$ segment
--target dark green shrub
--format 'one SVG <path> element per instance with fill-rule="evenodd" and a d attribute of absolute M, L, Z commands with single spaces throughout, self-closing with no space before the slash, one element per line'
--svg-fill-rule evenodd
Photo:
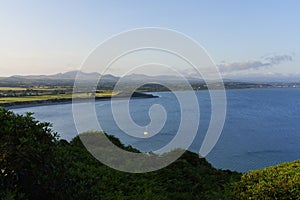
<path fill-rule="evenodd" d="M 236 197 L 239 199 L 300 199 L 300 161 L 295 161 L 288 163 L 283 163 L 276 166 L 268 167 L 262 170 L 255 170 L 243 175 L 240 182 L 236 183 L 235 190 Z"/>
<path fill-rule="evenodd" d="M 233 181 L 239 180 L 240 174 L 228 171 L 218 170 L 212 167 L 206 160 L 191 152 L 185 152 L 178 160 L 167 167 L 157 171 L 139 174 L 132 174 L 118 171 L 110 168 L 104 165 L 97 160 L 85 149 L 79 137 L 75 137 L 70 143 L 64 140 L 58 140 L 56 134 L 52 132 L 49 123 L 41 123 L 37 121 L 29 114 L 22 116 L 0 108 L 0 195 L 1 199 L 121 199 L 194 199 L 223 199 L 227 197 L 227 186 Z M 130 146 L 126 146 L 121 143 L 119 139 L 113 136 L 106 135 L 114 144 L 125 150 L 133 152 L 140 152 Z M 107 134 L 102 132 L 90 132 L 83 134 L 87 137 L 94 134 Z M 106 147 L 101 147 L 104 151 Z"/>
<path fill-rule="evenodd" d="M 38 197 L 41 196 L 46 197 L 51 194 L 51 186 L 53 178 L 48 176 L 53 175 L 53 159 L 54 155 L 53 151 L 57 140 L 56 134 L 52 133 L 49 123 L 41 123 L 33 119 L 30 112 L 23 116 L 15 114 L 0 107 L 0 170 L 0 190 L 13 191 L 12 193 L 16 198 L 20 198 L 22 193 L 28 194 L 28 198 Z"/>

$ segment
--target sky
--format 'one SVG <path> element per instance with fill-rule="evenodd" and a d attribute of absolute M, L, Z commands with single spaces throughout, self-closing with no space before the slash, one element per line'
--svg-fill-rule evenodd
<path fill-rule="evenodd" d="M 220 1 L 192 0 L 183 1 L 175 0 L 109 0 L 105 1 L 97 0 L 53 0 L 49 1 L 29 0 L 25 1 L 7 0 L 0 1 L 0 76 L 39 74 L 52 74 L 80 69 L 81 65 L 91 52 L 102 42 L 114 35 L 132 29 L 146 27 L 158 27 L 172 29 L 188 35 L 202 45 L 219 68 L 224 76 L 240 76 L 260 74 L 271 75 L 300 75 L 300 1 L 260 0 L 247 1 L 233 0 Z"/>

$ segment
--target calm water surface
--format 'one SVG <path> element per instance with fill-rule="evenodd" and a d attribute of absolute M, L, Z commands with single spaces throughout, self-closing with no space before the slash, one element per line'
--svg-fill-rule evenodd
<path fill-rule="evenodd" d="M 234 170 L 243 172 L 254 169 L 258 169 L 283 162 L 300 159 L 300 89 L 286 89 L 255 89 L 227 90 L 227 114 L 224 128 L 221 136 L 217 144 L 207 157 L 207 160 L 214 166 L 218 168 Z M 164 107 L 168 114 L 167 120 L 162 130 L 156 135 L 148 139 L 139 139 L 129 136 L 121 131 L 114 122 L 109 101 L 98 101 L 95 106 L 97 111 L 97 116 L 103 130 L 120 138 L 123 143 L 131 145 L 143 151 L 153 151 L 167 144 L 174 136 L 179 126 L 180 118 L 180 107 L 174 95 L 169 92 L 156 93 L 161 98 L 147 99 L 135 99 L 130 102 L 130 113 L 133 119 L 138 125 L 145 126 L 150 122 L 148 112 L 151 105 L 156 104 L 160 104 Z M 59 132 L 62 138 L 69 140 L 76 136 L 77 132 L 73 120 L 71 104 L 56 105 L 15 109 L 12 111 L 22 114 L 26 112 L 34 112 L 34 115 L 38 120 L 51 122 L 55 131 Z M 190 148 L 193 152 L 198 152 L 208 127 L 211 113 L 210 110 L 210 100 L 208 91 L 197 91 L 196 94 L 199 100 L 201 115 L 199 129 L 196 137 Z M 87 122 L 85 125 L 87 130 L 95 130 Z M 118 104 L 123 104 L 124 100 L 118 100 Z"/>

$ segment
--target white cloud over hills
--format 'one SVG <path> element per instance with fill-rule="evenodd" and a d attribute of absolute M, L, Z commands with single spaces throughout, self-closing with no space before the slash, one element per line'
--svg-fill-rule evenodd
<path fill-rule="evenodd" d="M 293 56 L 288 54 L 284 54 L 280 55 L 271 55 L 261 58 L 262 59 L 244 61 L 238 62 L 233 62 L 229 63 L 225 62 L 221 62 L 221 63 L 217 65 L 222 73 L 228 73 L 237 71 L 252 70 L 257 70 L 263 68 L 267 68 L 287 62 L 292 61 L 293 61 Z"/>

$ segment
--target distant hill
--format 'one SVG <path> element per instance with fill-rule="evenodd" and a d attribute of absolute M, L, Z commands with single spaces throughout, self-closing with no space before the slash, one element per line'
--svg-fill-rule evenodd
<path fill-rule="evenodd" d="M 7 78 L 9 79 L 11 78 L 26 79 L 36 80 L 39 79 L 75 79 L 77 75 L 78 76 L 82 78 L 91 79 L 97 79 L 100 75 L 99 73 L 95 72 L 90 73 L 86 73 L 81 71 L 75 70 L 76 71 L 71 71 L 63 73 L 59 73 L 52 75 L 33 75 L 23 76 L 17 75 L 9 77 Z"/>
<path fill-rule="evenodd" d="M 300 74 L 294 73 L 296 74 L 287 74 L 275 73 L 272 73 L 268 74 L 251 74 L 247 75 L 231 76 L 227 76 L 227 78 L 233 80 L 241 82 L 242 81 L 260 83 L 300 83 Z"/>
<path fill-rule="evenodd" d="M 73 86 L 74 82 L 76 78 L 80 80 L 91 81 L 96 81 L 101 76 L 99 73 L 95 72 L 88 73 L 80 71 L 69 71 L 69 72 L 53 74 L 54 75 L 30 75 L 24 76 L 16 75 L 8 77 L 0 77 L 0 86 L 16 87 L 17 86 L 29 87 L 38 85 L 47 86 Z M 112 75 L 105 75 L 101 77 L 102 81 L 109 82 L 115 82 L 120 78 Z"/>
<path fill-rule="evenodd" d="M 34 75 L 22 76 L 18 75 L 7 77 L 0 77 L 0 87 L 23 87 L 46 86 L 67 86 L 71 87 L 74 85 L 75 79 L 83 81 L 87 83 L 92 82 L 98 81 L 99 78 L 101 78 L 99 83 L 102 87 L 102 89 L 112 89 L 119 79 L 122 78 L 123 81 L 128 84 L 136 83 L 143 84 L 150 84 L 143 90 L 147 91 L 151 90 L 153 84 L 160 82 L 161 84 L 166 83 L 174 85 L 177 89 L 182 89 L 182 84 L 181 79 L 177 76 L 167 75 L 163 75 L 151 76 L 143 74 L 131 74 L 121 77 L 110 74 L 106 74 L 101 76 L 101 74 L 97 72 L 89 72 L 89 73 L 80 71 L 71 71 L 63 73 L 59 73 L 51 75 Z M 282 77 L 280 76 L 276 78 L 272 76 L 268 78 L 263 76 L 249 77 L 233 77 L 224 79 L 224 84 L 226 88 L 244 88 L 267 87 L 300 87 L 300 76 L 295 75 L 291 81 L 288 81 L 287 77 Z M 206 89 L 206 83 L 200 78 L 190 76 L 186 78 L 190 83 L 194 89 Z M 164 90 L 164 87 L 156 88 L 155 92 Z"/>
<path fill-rule="evenodd" d="M 75 80 L 76 77 L 83 80 L 97 80 L 100 76 L 102 80 L 110 81 L 116 81 L 121 77 L 110 74 L 106 74 L 102 76 L 97 72 L 83 72 L 79 70 L 74 70 L 66 72 L 49 75 L 16 75 L 8 77 L 0 77 L 0 81 L 11 81 L 34 80 Z M 300 83 L 300 74 L 292 74 L 288 75 L 278 74 L 270 74 L 266 75 L 262 74 L 251 74 L 253 75 L 235 76 L 227 76 L 222 80 L 225 82 L 237 82 L 260 83 L 274 83 L 283 82 L 288 83 L 286 82 Z M 143 74 L 137 74 L 133 73 L 122 77 L 123 79 L 131 81 L 176 81 L 180 78 L 178 76 L 170 75 L 161 75 L 151 76 Z M 186 79 L 190 81 L 204 81 L 199 77 L 187 76 Z"/>
<path fill-rule="evenodd" d="M 16 75 L 8 77 L 0 77 L 0 84 L 3 83 L 12 83 L 25 84 L 32 83 L 36 84 L 39 83 L 43 84 L 47 83 L 51 84 L 58 81 L 58 80 L 63 82 L 65 84 L 71 83 L 73 84 L 76 78 L 80 80 L 94 81 L 99 79 L 101 77 L 101 81 L 106 82 L 117 82 L 120 78 L 120 77 L 109 74 L 101 75 L 101 74 L 97 72 L 93 72 L 89 73 L 80 71 L 76 70 L 78 71 L 71 71 L 63 73 L 59 73 L 51 75 L 30 75 L 24 76 Z M 142 74 L 131 74 L 123 77 L 122 77 L 126 82 L 135 81 L 149 82 L 166 81 L 177 81 L 179 77 L 175 76 L 162 75 L 160 76 L 150 76 Z M 191 80 L 195 80 L 197 79 L 191 78 Z"/>

